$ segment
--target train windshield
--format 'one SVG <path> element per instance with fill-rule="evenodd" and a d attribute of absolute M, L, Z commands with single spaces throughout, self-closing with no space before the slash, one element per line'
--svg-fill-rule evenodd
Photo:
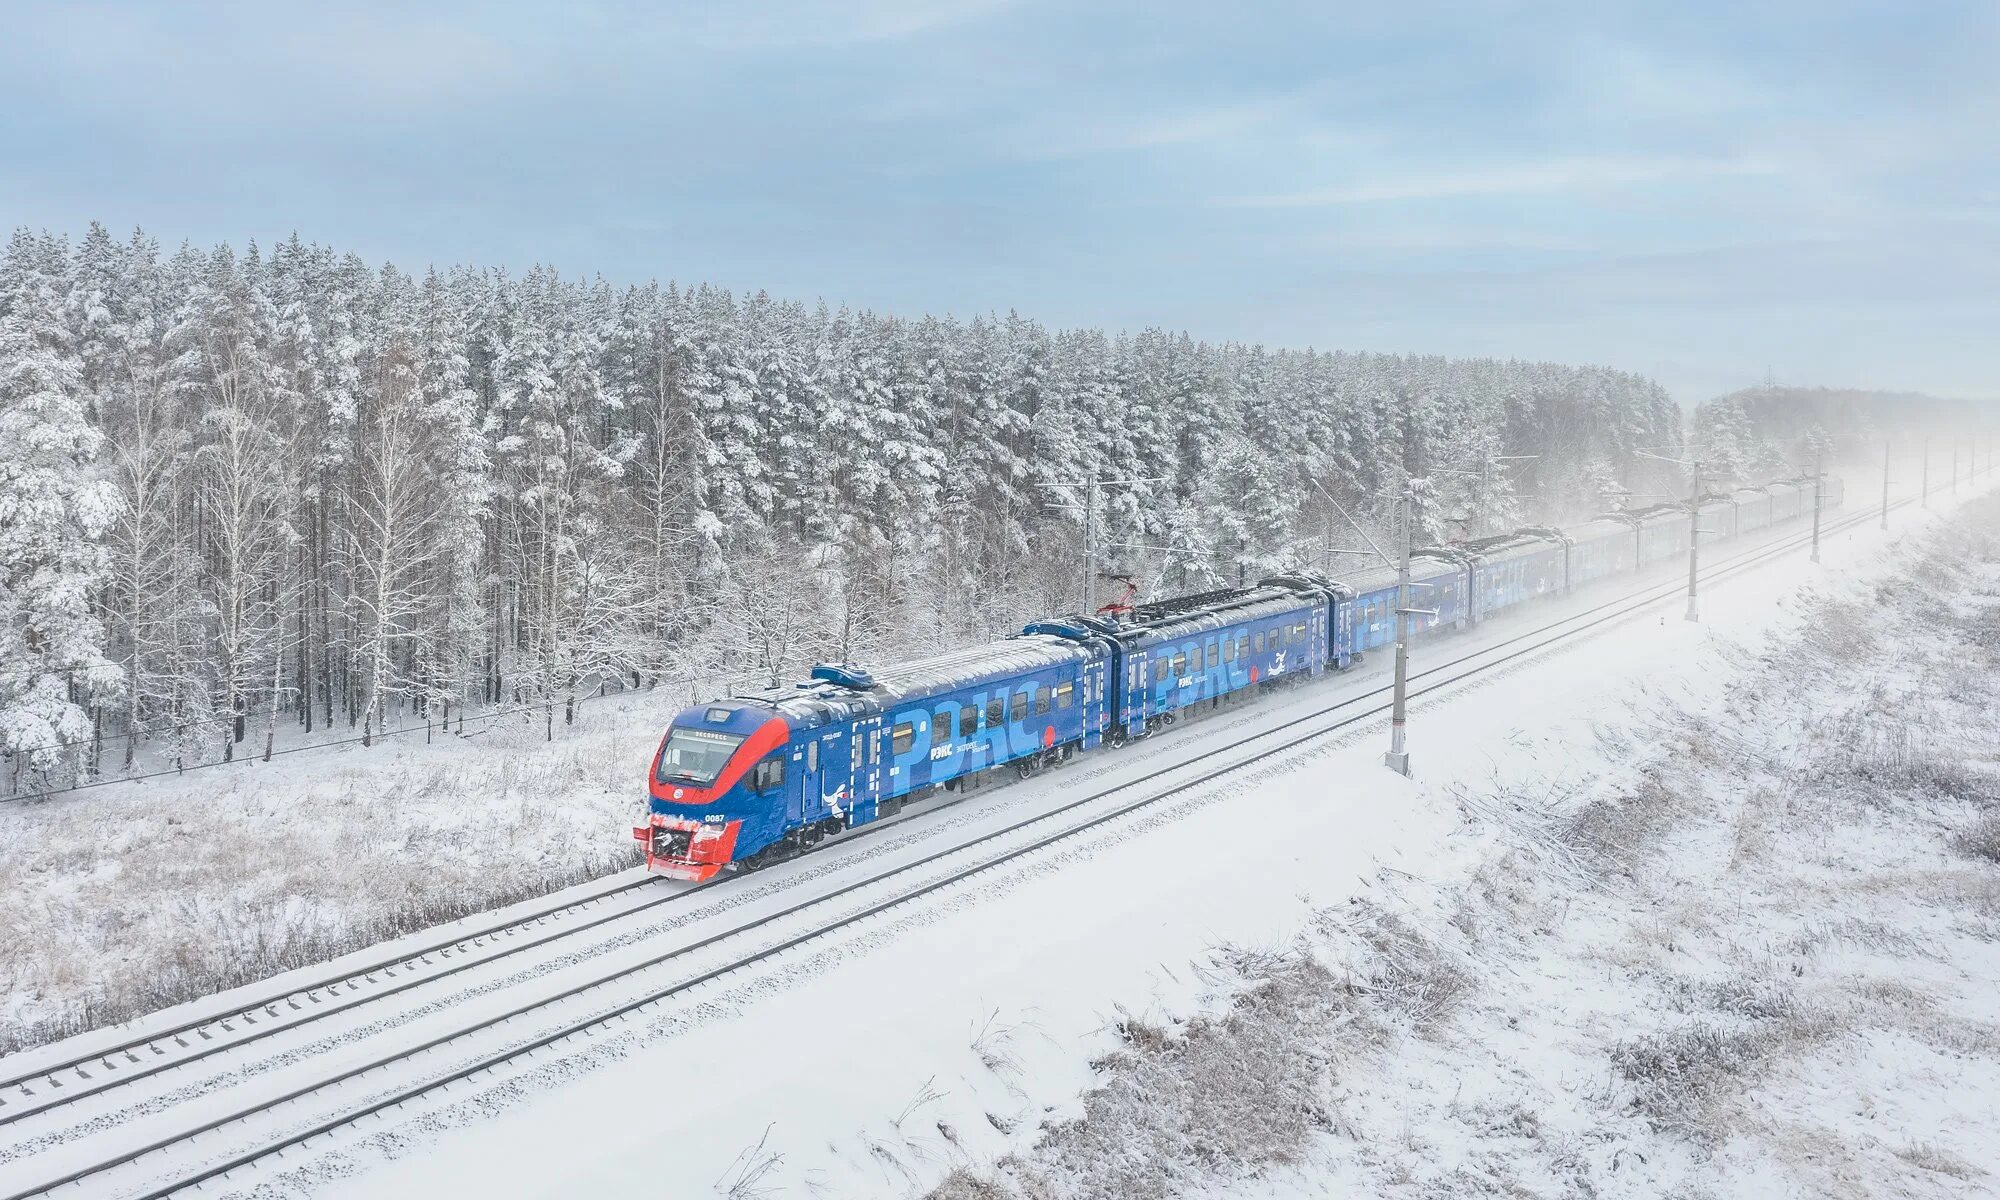
<path fill-rule="evenodd" d="M 657 766 L 657 777 L 660 782 L 706 787 L 714 783 L 736 748 L 746 740 L 743 736 L 692 728 L 674 728 L 669 733 Z"/>

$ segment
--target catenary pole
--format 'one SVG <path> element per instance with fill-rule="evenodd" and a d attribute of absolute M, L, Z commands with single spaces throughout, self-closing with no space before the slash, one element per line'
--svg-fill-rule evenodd
<path fill-rule="evenodd" d="M 1688 599 L 1685 620 L 1692 622 L 1699 622 L 1697 594 L 1700 505 L 1702 482 L 1702 463 L 1694 462 L 1689 504 L 1690 524 L 1690 542 L 1688 588 Z"/>
<path fill-rule="evenodd" d="M 1880 527 L 1884 530 L 1888 529 L 1889 493 L 1890 487 L 1890 464 L 1891 448 L 1889 442 L 1885 440 L 1881 519 Z"/>
<path fill-rule="evenodd" d="M 1410 499 L 1406 490 L 1401 505 L 1401 543 L 1397 577 L 1398 592 L 1397 635 L 1394 663 L 1391 746 L 1384 759 L 1386 765 L 1400 774 L 1409 776 L 1409 758 L 1406 748 L 1406 694 L 1411 611 L 1409 594 L 1412 529 Z"/>
<path fill-rule="evenodd" d="M 1419 613 L 1435 615 L 1431 610 L 1413 610 L 1409 604 L 1411 543 L 1413 538 L 1413 514 L 1407 477 L 1399 509 L 1404 518 L 1400 555 L 1394 559 L 1387 555 L 1362 526 L 1318 480 L 1308 478 L 1313 486 L 1369 546 L 1368 555 L 1397 571 L 1397 633 L 1392 708 L 1391 748 L 1384 755 L 1385 765 L 1405 776 L 1409 776 L 1409 757 L 1406 746 L 1406 706 L 1408 671 L 1409 619 Z"/>
<path fill-rule="evenodd" d="M 1820 563 L 1820 539 L 1824 473 L 1823 468 L 1823 447 L 1816 447 L 1815 458 L 1815 494 L 1813 515 L 1812 542 L 1810 561 L 1815 564 Z"/>

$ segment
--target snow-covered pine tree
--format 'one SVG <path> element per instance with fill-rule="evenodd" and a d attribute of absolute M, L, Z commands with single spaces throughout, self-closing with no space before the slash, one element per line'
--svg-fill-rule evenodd
<path fill-rule="evenodd" d="M 41 780 L 56 780 L 60 768 L 83 764 L 93 734 L 93 707 L 116 697 L 124 680 L 105 652 L 105 634 L 93 601 L 108 579 L 108 559 L 102 541 L 121 513 L 120 497 L 96 466 L 102 435 L 90 424 L 80 392 L 82 369 L 64 321 L 66 252 L 60 242 L 19 232 L 11 239 L 0 273 L 0 752 L 10 761 L 17 784 L 24 771 Z"/>

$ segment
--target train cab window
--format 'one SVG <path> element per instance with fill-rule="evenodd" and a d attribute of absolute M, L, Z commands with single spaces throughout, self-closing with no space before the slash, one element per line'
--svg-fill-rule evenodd
<path fill-rule="evenodd" d="M 1010 722 L 1020 722 L 1026 718 L 1028 705 L 1027 694 L 1025 690 L 1015 691 L 1011 699 L 1009 717 Z"/>
<path fill-rule="evenodd" d="M 1043 689 L 1036 694 L 1034 705 L 1035 716 L 1046 716 L 1050 710 L 1050 696 L 1047 689 Z"/>
<path fill-rule="evenodd" d="M 912 747 L 914 742 L 914 729 L 912 723 L 905 721 L 893 726 L 891 735 L 893 752 L 898 755 L 907 754 Z"/>
<path fill-rule="evenodd" d="M 758 763 L 753 772 L 752 779 L 752 788 L 759 792 L 770 791 L 782 785 L 785 774 L 785 760 L 781 751 Z"/>
<path fill-rule="evenodd" d="M 959 710 L 957 731 L 960 737 L 971 736 L 976 730 L 978 723 L 978 708 L 973 705 L 966 705 Z"/>
<path fill-rule="evenodd" d="M 1073 700 L 1074 686 L 1070 681 L 1066 681 L 1056 687 L 1054 694 L 1056 705 L 1059 709 L 1066 710 L 1072 706 Z"/>
<path fill-rule="evenodd" d="M 817 771 L 819 756 L 817 740 L 807 743 L 805 762 L 807 771 Z"/>
<path fill-rule="evenodd" d="M 1005 717 L 1005 698 L 994 698 L 988 702 L 986 710 L 986 725 L 988 729 L 996 728 L 1003 724 Z"/>

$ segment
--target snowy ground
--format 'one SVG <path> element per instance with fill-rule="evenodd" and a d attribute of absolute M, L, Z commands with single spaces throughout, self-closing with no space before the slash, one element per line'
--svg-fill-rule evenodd
<path fill-rule="evenodd" d="M 230 1177 L 228 1191 L 344 1197 L 439 1193 L 867 1196 L 1006 1195 L 1544 1195 L 1978 1194 L 1998 1177 L 2000 1040 L 1990 1022 L 2000 884 L 1979 850 L 1979 776 L 1961 739 L 1991 738 L 1993 663 L 1960 635 L 1983 619 L 1967 604 L 1949 642 L 1911 643 L 1926 618 L 1911 577 L 1991 589 L 1992 575 L 1957 577 L 1866 530 L 1836 540 L 1819 569 L 1797 556 L 1709 591 L 1702 626 L 1685 625 L 1673 598 L 1605 635 L 1415 708 L 1416 781 L 1386 774 L 1375 727 L 1190 795 L 1165 812 L 979 880 L 847 939 L 705 987 L 697 1000 L 571 1043 L 272 1165 Z"/>
<path fill-rule="evenodd" d="M 0 818 L 0 1052 L 259 979 L 401 933 L 636 863 L 629 835 L 642 759 L 679 703 L 671 697 L 632 693 L 581 706 L 577 729 L 553 744 L 543 741 L 540 726 L 493 723 L 470 738 L 402 739 L 366 750 L 357 745 L 97 789 L 51 800 L 8 805 Z"/>

